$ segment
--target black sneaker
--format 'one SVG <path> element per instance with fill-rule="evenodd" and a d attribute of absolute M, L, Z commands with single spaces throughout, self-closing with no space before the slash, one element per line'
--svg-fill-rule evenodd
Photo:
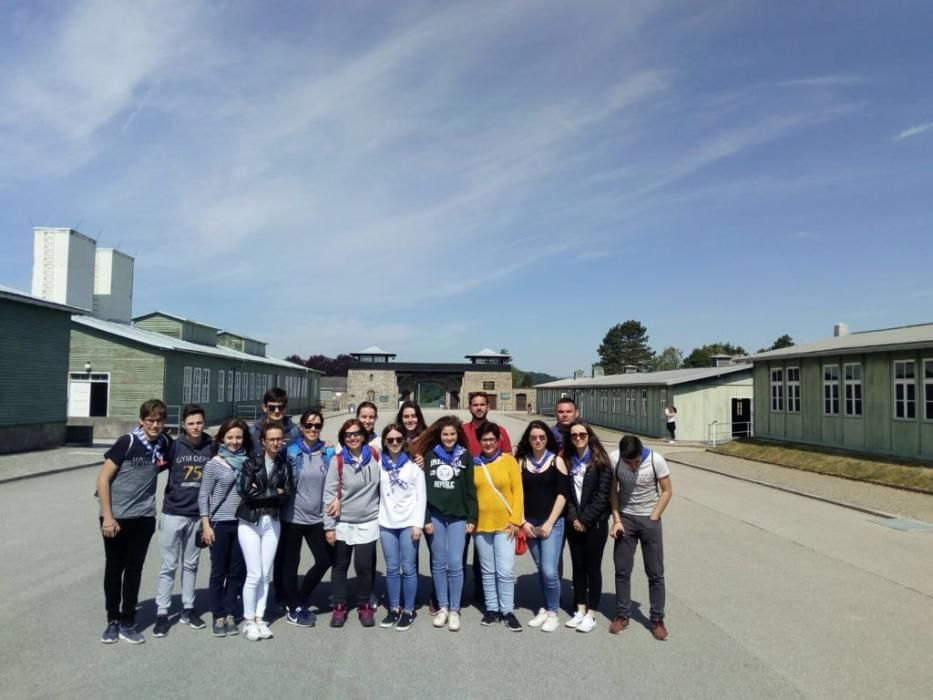
<path fill-rule="evenodd" d="M 180 617 L 180 623 L 188 625 L 194 629 L 205 629 L 206 624 L 200 616 L 192 609 L 184 609 Z"/>
<path fill-rule="evenodd" d="M 212 627 L 212 635 L 218 637 L 224 637 L 227 635 L 226 628 L 226 618 L 221 616 L 214 619 Z"/>
<path fill-rule="evenodd" d="M 153 637 L 163 637 L 167 635 L 171 626 L 167 615 L 158 615 L 153 629 Z"/>
<path fill-rule="evenodd" d="M 509 631 L 514 632 L 521 632 L 523 628 L 521 624 L 512 612 L 503 615 L 502 620 Z"/>
<path fill-rule="evenodd" d="M 120 625 L 118 621 L 111 621 L 101 636 L 101 642 L 105 644 L 112 644 L 118 642 L 119 636 Z"/>
<path fill-rule="evenodd" d="M 486 626 L 490 626 L 498 623 L 502 621 L 501 620 L 499 613 L 494 611 L 485 612 L 481 621 L 481 625 Z"/>
<path fill-rule="evenodd" d="M 402 612 L 395 627 L 397 631 L 406 631 L 411 627 L 416 616 L 416 613 L 412 612 Z"/>
<path fill-rule="evenodd" d="M 395 626 L 399 622 L 401 615 L 399 610 L 390 609 L 386 616 L 380 623 L 380 627 L 385 628 L 389 628 Z"/>
<path fill-rule="evenodd" d="M 127 625 L 121 624 L 119 627 L 119 636 L 121 640 L 131 644 L 141 644 L 145 642 L 144 636 L 136 629 L 135 625 Z"/>

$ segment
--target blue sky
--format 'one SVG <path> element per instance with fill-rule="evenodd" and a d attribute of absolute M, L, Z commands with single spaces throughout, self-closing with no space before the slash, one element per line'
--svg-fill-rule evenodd
<path fill-rule="evenodd" d="M 596 360 L 596 349 L 609 326 L 634 317 L 647 325 L 652 346 L 691 348 L 721 339 L 755 350 L 787 332 L 800 342 L 826 337 L 839 320 L 858 330 L 932 321 L 933 209 L 933 4 L 922 2 L 618 2 L 222 2 L 6 2 L 0 12 L 0 228 L 0 283 L 29 290 L 33 225 L 69 226 L 136 256 L 135 314 L 161 309 L 266 339 L 274 354 L 335 354 L 377 344 L 410 361 L 452 360 L 485 347 L 509 347 L 519 367 L 565 375 Z"/>

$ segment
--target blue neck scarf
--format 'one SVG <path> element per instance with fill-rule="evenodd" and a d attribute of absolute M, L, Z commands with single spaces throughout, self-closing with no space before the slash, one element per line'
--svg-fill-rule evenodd
<path fill-rule="evenodd" d="M 359 458 L 353 457 L 346 447 L 342 447 L 342 455 L 345 464 L 349 464 L 358 473 L 362 471 L 362 469 L 368 465 L 372 458 L 372 453 L 371 449 L 368 445 L 364 444 Z"/>
<path fill-rule="evenodd" d="M 408 454 L 403 451 L 399 455 L 397 461 L 393 461 L 388 454 L 388 452 L 383 453 L 381 460 L 382 467 L 386 471 L 390 481 L 391 486 L 406 489 L 408 488 L 408 483 L 400 479 L 399 475 L 402 468 L 410 461 Z"/>
<path fill-rule="evenodd" d="M 448 452 L 440 442 L 433 449 L 433 453 L 445 463 L 453 468 L 456 477 L 463 467 L 459 460 L 466 451 L 464 447 L 459 444 L 455 445 L 452 452 Z"/>
<path fill-rule="evenodd" d="M 132 432 L 133 436 L 142 443 L 145 448 L 150 454 L 151 460 L 154 465 L 160 465 L 164 460 L 164 456 L 162 452 L 163 441 L 161 435 L 156 438 L 155 442 L 151 442 L 141 426 L 137 426 Z"/>
<path fill-rule="evenodd" d="M 501 449 L 497 449 L 495 453 L 492 456 L 488 457 L 481 453 L 480 455 L 473 457 L 474 462 L 485 465 L 490 464 L 495 461 L 500 457 L 502 453 Z"/>
<path fill-rule="evenodd" d="M 218 451 L 218 455 L 228 463 L 232 468 L 238 480 L 243 466 L 248 457 L 245 449 L 241 448 L 235 452 L 231 452 L 225 445 L 221 445 Z"/>
<path fill-rule="evenodd" d="M 571 476 L 577 476 L 586 466 L 591 458 L 591 449 L 588 447 L 582 457 L 578 456 L 575 450 L 572 459 Z"/>
<path fill-rule="evenodd" d="M 294 478 L 297 482 L 304 468 L 305 459 L 310 460 L 311 456 L 316 452 L 325 450 L 325 444 L 322 440 L 318 439 L 315 444 L 309 446 L 303 438 L 294 442 L 300 452 L 295 464 L 293 464 Z M 326 461 L 322 460 L 321 472 L 326 474 L 327 466 Z"/>
<path fill-rule="evenodd" d="M 546 464 L 548 464 L 550 459 L 554 457 L 554 453 L 548 450 L 546 450 L 540 461 L 534 459 L 533 454 L 529 455 L 528 459 L 534 467 L 532 471 L 536 473 L 542 471 L 542 467 Z"/>

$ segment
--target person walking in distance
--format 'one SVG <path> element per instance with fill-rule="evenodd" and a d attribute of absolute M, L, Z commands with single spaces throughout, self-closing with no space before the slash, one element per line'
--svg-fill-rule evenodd
<path fill-rule="evenodd" d="M 677 409 L 672 406 L 667 406 L 664 411 L 667 430 L 670 437 L 669 444 L 674 444 L 676 439 L 675 435 L 676 429 L 676 425 Z"/>
<path fill-rule="evenodd" d="M 620 440 L 619 449 L 613 452 L 610 459 L 614 466 L 610 500 L 613 522 L 610 533 L 615 540 L 614 557 L 617 613 L 609 627 L 610 633 L 619 634 L 628 626 L 631 613 L 631 576 L 637 544 L 641 544 L 644 569 L 648 579 L 651 627 L 654 638 L 662 642 L 669 637 L 664 618 L 665 590 L 661 517 L 672 496 L 670 469 L 662 455 L 644 446 L 637 437 L 627 435 Z"/>

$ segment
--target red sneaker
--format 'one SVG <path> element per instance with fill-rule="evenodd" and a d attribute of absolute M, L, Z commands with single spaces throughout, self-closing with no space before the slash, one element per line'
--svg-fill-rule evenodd
<path fill-rule="evenodd" d="M 372 627 L 375 625 L 374 614 L 374 610 L 368 603 L 364 603 L 359 606 L 358 614 L 361 625 L 365 627 Z"/>
<path fill-rule="evenodd" d="M 347 619 L 347 615 L 348 613 L 346 604 L 338 603 L 335 604 L 331 621 L 329 626 L 336 628 L 343 627 Z"/>
<path fill-rule="evenodd" d="M 654 620 L 652 623 L 652 632 L 655 639 L 659 641 L 664 641 L 668 639 L 668 632 L 664 623 L 663 620 Z"/>

